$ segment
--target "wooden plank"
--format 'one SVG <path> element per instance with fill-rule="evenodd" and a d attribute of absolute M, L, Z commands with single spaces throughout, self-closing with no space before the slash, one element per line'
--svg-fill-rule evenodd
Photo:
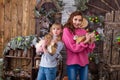
<path fill-rule="evenodd" d="M 106 59 L 108 63 L 114 64 L 118 64 L 119 60 L 119 59 L 118 55 L 119 57 L 118 51 L 115 45 L 116 45 L 115 42 L 116 35 L 118 35 L 120 31 L 119 27 L 120 25 L 120 24 L 118 25 L 112 24 L 107 25 L 109 26 L 105 26 L 105 30 L 106 38 L 104 45 L 105 43 L 104 47 L 104 51 L 106 55 L 105 56 L 106 58 L 104 59 Z M 107 55 L 109 58 L 109 59 L 106 57 Z M 111 35 L 113 32 L 113 36 Z M 112 31 L 113 29 L 114 31 L 115 32 Z M 107 36 L 108 35 L 110 36 Z M 112 42 L 111 43 L 111 41 L 112 41 Z M 111 53 L 111 51 L 112 51 L 112 52 Z"/>
<path fill-rule="evenodd" d="M 11 0 L 5 0 L 5 11 L 4 20 L 5 18 L 4 25 L 4 31 L 5 29 L 4 34 L 4 38 L 5 44 L 4 42 L 5 46 L 8 41 L 9 43 L 11 32 Z"/>
<path fill-rule="evenodd" d="M 115 22 L 120 22 L 120 11 L 115 11 Z"/>
<path fill-rule="evenodd" d="M 118 56 L 118 51 L 113 45 L 112 50 L 112 57 L 111 62 L 113 65 L 118 64 L 119 57 Z"/>
<path fill-rule="evenodd" d="M 18 15 L 17 10 L 17 0 L 12 0 L 11 3 L 11 27 L 12 29 L 10 33 L 11 33 L 11 38 L 13 38 L 17 36 L 17 31 L 18 33 L 17 28 L 17 20 L 18 22 L 17 13 Z"/>
<path fill-rule="evenodd" d="M 17 28 L 17 34 L 18 36 L 22 36 L 22 24 L 23 12 L 23 0 L 17 0 L 17 15 L 18 19 Z"/>
<path fill-rule="evenodd" d="M 0 0 L 0 10 L 1 8 L 0 13 L 0 57 L 2 57 L 2 53 L 4 44 L 4 37 L 3 39 L 4 33 L 4 0 Z"/>
<path fill-rule="evenodd" d="M 27 35 L 31 34 L 30 33 L 30 24 L 29 26 L 30 22 L 30 9 L 29 9 L 31 5 L 30 4 L 30 0 L 26 0 L 28 1 L 26 2 L 27 6 L 26 5 L 27 9 L 26 7 L 27 12 L 26 10 L 27 14 L 26 12 L 27 17 L 26 18 L 27 22 L 25 23 L 28 25 L 25 26 L 27 31 L 26 34 Z"/>
<path fill-rule="evenodd" d="M 110 56 L 111 50 L 110 52 L 111 41 L 110 43 L 111 39 L 108 37 L 107 36 L 104 42 L 104 49 L 103 54 L 105 62 L 109 64 L 110 62 Z M 109 34 L 113 33 L 112 32 L 109 28 L 108 29 L 109 25 L 105 25 L 105 36 L 109 35 L 110 36 Z"/>
<path fill-rule="evenodd" d="M 118 26 L 120 26 L 120 23 L 116 22 L 112 22 L 113 16 L 110 18 L 109 18 L 111 14 L 109 13 L 107 13 L 106 18 L 107 22 L 106 20 L 105 26 L 105 30 L 106 38 L 104 45 L 104 52 L 106 53 L 105 58 L 106 56 L 105 60 L 106 59 L 108 63 L 115 64 L 116 64 L 120 61 L 118 61 L 119 57 L 118 59 L 119 53 L 118 55 L 118 50 L 116 50 L 116 48 L 112 45 L 114 45 L 115 37 L 120 31 L 118 30 L 120 30 Z M 110 30 L 114 30 L 114 32 L 114 34 L 113 32 L 113 31 Z M 109 57 L 109 59 L 106 57 L 107 56 Z M 113 35 L 111 35 L 112 33 L 113 33 Z M 111 41 L 112 39 L 112 43 Z M 106 54 L 110 54 L 108 55 Z M 110 36 L 107 36 L 108 35 Z"/>
<path fill-rule="evenodd" d="M 27 24 L 28 22 L 27 31 L 27 35 L 30 35 L 31 32 L 29 31 L 31 30 L 30 25 L 30 16 L 31 14 L 30 7 L 31 9 L 30 0 L 28 0 L 28 4 L 27 7 L 28 11 L 27 16 L 28 14 L 27 19 L 28 17 L 28 21 Z"/>
<path fill-rule="evenodd" d="M 104 21 L 105 25 L 111 24 L 115 25 L 113 24 L 120 24 L 120 22 L 105 22 Z"/>
<path fill-rule="evenodd" d="M 22 27 L 22 36 L 26 36 L 28 33 L 29 27 L 28 23 L 29 25 L 29 8 L 28 10 L 29 4 L 29 0 L 23 0 L 23 14 Z"/>
<path fill-rule="evenodd" d="M 120 71 L 118 71 L 118 75 L 120 75 Z M 118 80 L 120 79 L 120 76 L 118 76 Z M 119 68 L 119 70 L 120 70 L 120 69 Z"/>
<path fill-rule="evenodd" d="M 114 17 L 114 12 L 113 11 L 110 13 L 106 13 L 105 18 L 105 22 L 112 22 Z"/>
<path fill-rule="evenodd" d="M 120 53 L 118 49 L 119 49 L 119 48 L 116 43 L 115 41 L 118 34 L 119 35 L 120 35 L 119 31 L 120 33 L 120 29 L 119 25 L 120 26 L 119 19 L 118 15 L 119 17 L 119 12 L 116 11 L 115 16 L 112 16 L 115 18 L 107 18 L 109 17 L 108 14 L 106 20 L 107 20 L 109 21 L 106 21 L 105 26 L 105 34 L 106 38 L 104 42 L 104 52 L 103 50 L 104 54 L 103 52 L 105 63 L 106 61 L 109 65 L 110 63 L 110 75 L 109 73 L 110 79 L 108 80 L 119 80 L 119 77 L 118 77 L 120 74 L 119 69 L 120 71 L 119 66 L 120 68 Z M 114 19 L 113 20 L 113 21 L 110 20 Z M 114 21 L 116 22 L 113 22 Z"/>
<path fill-rule="evenodd" d="M 120 80 L 118 79 L 117 78 L 117 71 L 115 72 L 113 72 L 110 77 L 110 80 Z"/>
<path fill-rule="evenodd" d="M 35 34 L 35 23 L 34 14 L 34 10 L 36 3 L 34 0 L 30 0 L 29 7 L 29 15 L 30 13 L 29 18 L 30 18 L 29 21 L 29 30 L 30 34 L 29 32 L 30 35 L 33 34 L 31 35 Z"/>
<path fill-rule="evenodd" d="M 114 30 L 114 34 L 113 37 L 114 35 L 113 40 L 114 40 L 113 45 L 113 54 L 112 52 L 113 58 L 113 62 L 112 60 L 113 64 L 120 64 L 120 54 L 118 44 L 116 43 L 116 39 L 118 35 L 120 35 L 119 31 L 120 33 L 120 26 L 119 28 L 120 24 L 115 24 L 117 25 L 113 25 Z"/>

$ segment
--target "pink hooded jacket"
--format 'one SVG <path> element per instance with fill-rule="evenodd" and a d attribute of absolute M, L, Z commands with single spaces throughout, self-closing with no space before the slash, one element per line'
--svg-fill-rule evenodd
<path fill-rule="evenodd" d="M 66 48 L 67 58 L 67 63 L 66 61 L 67 65 L 79 64 L 77 65 L 84 66 L 89 63 L 88 57 L 88 53 L 92 52 L 95 47 L 95 43 L 89 44 L 85 44 L 82 42 L 79 43 L 81 44 L 76 44 L 76 41 L 72 38 L 76 35 L 82 36 L 86 34 L 86 30 L 82 29 L 76 29 L 74 35 L 68 28 L 64 28 L 63 30 L 63 34 L 62 39 L 64 43 Z"/>

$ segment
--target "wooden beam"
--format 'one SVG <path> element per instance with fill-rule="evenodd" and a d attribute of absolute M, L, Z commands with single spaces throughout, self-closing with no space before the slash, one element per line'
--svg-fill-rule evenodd
<path fill-rule="evenodd" d="M 111 9 L 115 11 L 115 9 L 106 2 L 104 1 L 106 0 L 101 0 L 101 2 L 102 2 Z"/>
<path fill-rule="evenodd" d="M 86 4 L 91 7 L 95 8 L 104 12 L 109 12 L 109 11 L 99 7 L 92 4 L 88 4 L 90 3 Z"/>
<path fill-rule="evenodd" d="M 4 31 L 5 33 L 4 28 L 4 0 L 0 0 L 0 57 L 4 56 L 3 55 L 2 53 L 4 48 Z"/>
<path fill-rule="evenodd" d="M 120 10 L 120 6 L 117 0 L 115 0 L 115 2 L 119 10 Z"/>
<path fill-rule="evenodd" d="M 29 0 L 23 0 L 23 14 L 22 27 L 22 33 L 23 31 L 22 36 L 27 36 L 29 28 Z"/>
<path fill-rule="evenodd" d="M 23 13 L 23 0 L 18 0 L 17 3 L 17 16 L 18 20 L 17 27 L 18 32 L 16 33 L 20 36 L 22 36 L 22 32 L 23 34 L 22 29 L 22 25 Z"/>

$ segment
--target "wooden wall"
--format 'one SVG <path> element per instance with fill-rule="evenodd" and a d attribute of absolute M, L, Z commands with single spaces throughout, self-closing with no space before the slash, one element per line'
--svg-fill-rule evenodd
<path fill-rule="evenodd" d="M 106 37 L 105 38 L 104 42 L 103 57 L 104 62 L 102 63 L 109 65 L 108 69 L 107 67 L 108 71 L 109 77 L 108 77 L 104 80 L 120 80 L 120 76 L 119 78 L 120 74 L 120 45 L 118 45 L 118 44 L 116 40 L 116 39 L 120 34 L 120 18 L 119 20 L 120 15 L 120 11 L 113 11 L 115 12 L 108 13 L 106 14 L 105 19 L 105 32 L 104 32 Z M 105 71 L 104 69 L 103 73 Z"/>
<path fill-rule="evenodd" d="M 120 0 L 88 0 L 90 1 L 86 4 L 88 7 L 89 8 L 85 11 L 91 11 L 89 12 L 94 13 L 98 15 L 104 15 L 109 12 L 113 11 L 120 10 Z"/>
<path fill-rule="evenodd" d="M 0 0 L 0 57 L 2 57 L 2 52 L 4 48 L 4 47 L 6 44 L 8 42 L 13 38 L 17 36 L 25 36 L 35 34 L 35 25 L 34 12 L 34 8 L 36 4 L 36 0 Z"/>

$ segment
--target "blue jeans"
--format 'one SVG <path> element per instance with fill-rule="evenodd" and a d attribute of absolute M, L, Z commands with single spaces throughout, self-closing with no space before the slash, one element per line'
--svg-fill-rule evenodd
<path fill-rule="evenodd" d="M 52 68 L 40 67 L 39 66 L 38 77 L 37 75 L 37 80 L 55 80 L 56 76 L 57 68 L 56 67 Z"/>
<path fill-rule="evenodd" d="M 68 80 L 77 80 L 78 77 L 79 79 L 80 80 L 88 80 L 88 65 L 87 65 L 83 67 L 79 65 L 67 65 L 67 68 Z"/>

